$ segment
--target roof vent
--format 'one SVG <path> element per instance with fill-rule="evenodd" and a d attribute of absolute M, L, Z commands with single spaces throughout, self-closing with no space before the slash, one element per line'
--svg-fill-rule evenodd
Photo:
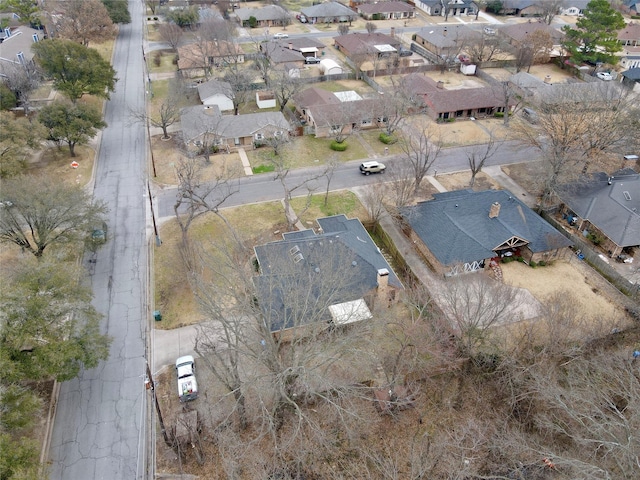
<path fill-rule="evenodd" d="M 302 254 L 298 252 L 293 257 L 293 261 L 296 263 L 298 263 L 304 259 L 303 255 Z"/>
<path fill-rule="evenodd" d="M 296 245 L 289 250 L 289 254 L 293 256 L 294 255 L 300 251 L 299 247 Z"/>
<path fill-rule="evenodd" d="M 631 197 L 629 192 L 627 191 L 623 191 L 623 194 L 625 198 L 627 201 L 631 201 Z"/>

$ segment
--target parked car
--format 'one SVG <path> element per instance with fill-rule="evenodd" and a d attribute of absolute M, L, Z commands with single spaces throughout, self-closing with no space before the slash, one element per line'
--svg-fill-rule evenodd
<path fill-rule="evenodd" d="M 183 402 L 196 399 L 198 395 L 198 388 L 195 373 L 195 364 L 193 356 L 188 355 L 180 357 L 176 360 L 176 368 L 178 387 L 178 393 L 180 401 Z"/>
<path fill-rule="evenodd" d="M 320 63 L 320 58 L 314 56 L 312 57 L 306 57 L 305 59 L 305 63 L 308 64 L 316 64 Z"/>
<path fill-rule="evenodd" d="M 369 175 L 372 173 L 384 173 L 386 168 L 385 164 L 375 161 L 368 161 L 361 164 L 359 168 L 361 173 L 365 175 Z"/>
<path fill-rule="evenodd" d="M 289 37 L 288 33 L 278 32 L 273 35 L 274 40 L 275 39 L 284 39 Z"/>
<path fill-rule="evenodd" d="M 305 15 L 301 14 L 299 14 L 295 17 L 302 23 L 307 23 L 307 19 Z"/>
<path fill-rule="evenodd" d="M 609 81 L 613 80 L 613 76 L 608 72 L 599 72 L 596 74 L 597 78 L 598 78 L 604 81 Z"/>

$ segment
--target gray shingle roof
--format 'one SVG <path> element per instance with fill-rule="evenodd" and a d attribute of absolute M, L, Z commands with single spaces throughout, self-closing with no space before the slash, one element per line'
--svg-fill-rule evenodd
<path fill-rule="evenodd" d="M 382 13 L 405 12 L 412 12 L 416 8 L 404 2 L 398 1 L 385 1 L 381 2 L 364 4 L 358 6 L 359 11 L 365 13 Z"/>
<path fill-rule="evenodd" d="M 279 20 L 285 18 L 290 17 L 290 14 L 283 8 L 277 5 L 268 5 L 260 8 L 240 8 L 235 10 L 236 16 L 242 21 L 247 21 L 251 16 L 255 17 L 257 21 Z"/>
<path fill-rule="evenodd" d="M 231 99 L 234 97 L 233 89 L 232 89 L 231 85 L 227 82 L 216 80 L 214 79 L 198 85 L 198 90 L 199 96 L 202 101 L 212 96 L 217 94 L 221 94 L 226 96 Z"/>
<path fill-rule="evenodd" d="M 310 303 L 306 308 L 311 319 L 328 318 L 329 312 L 315 312 L 315 307 L 324 308 L 329 305 L 359 299 L 377 287 L 377 271 L 386 268 L 389 272 L 389 285 L 401 289 L 402 285 L 388 263 L 358 219 L 349 219 L 343 214 L 316 220 L 324 233 L 316 234 L 311 230 L 284 234 L 282 240 L 254 247 L 262 275 L 254 278 L 261 307 L 271 319 L 271 331 L 277 331 L 301 323 L 299 319 L 292 318 L 294 307 L 287 305 L 287 296 L 294 287 L 312 291 Z M 326 285 L 328 281 L 338 284 L 335 291 Z M 302 258 L 296 261 L 292 258 L 299 253 Z M 335 278 L 337 271 L 344 278 Z M 335 271 L 328 267 L 335 263 Z M 322 298 L 330 293 L 331 298 Z M 318 279 L 315 283 L 316 274 Z"/>
<path fill-rule="evenodd" d="M 435 194 L 433 200 L 422 202 L 414 206 L 403 208 L 400 213 L 442 265 L 479 261 L 496 256 L 494 249 L 514 237 L 527 241 L 529 247 L 534 253 L 547 251 L 570 245 L 569 241 L 549 224 L 509 192 L 505 190 L 487 190 L 479 192 L 468 190 L 462 190 Z M 499 215 L 495 218 L 488 218 L 491 205 L 496 202 L 500 204 Z"/>
<path fill-rule="evenodd" d="M 640 81 L 640 67 L 635 67 L 637 68 L 632 68 L 628 70 L 621 73 L 622 76 L 631 80 Z"/>
<path fill-rule="evenodd" d="M 342 17 L 352 17 L 356 19 L 357 15 L 353 10 L 337 2 L 328 2 L 301 9 L 301 13 L 305 15 L 308 18 Z"/>
<path fill-rule="evenodd" d="M 450 25 L 448 26 L 429 26 L 421 29 L 416 33 L 417 37 L 422 38 L 438 48 L 451 48 L 462 45 L 471 40 L 483 37 L 479 32 L 475 31 L 464 25 Z"/>
<path fill-rule="evenodd" d="M 640 175 L 627 168 L 626 170 L 614 173 L 612 177 L 604 173 L 595 174 L 583 181 L 559 186 L 557 192 L 562 201 L 581 218 L 587 220 L 618 245 L 622 247 L 640 245 Z"/>
<path fill-rule="evenodd" d="M 221 115 L 217 106 L 206 108 L 200 105 L 181 109 L 181 126 L 185 141 L 189 142 L 208 132 L 214 132 L 222 138 L 238 138 L 250 136 L 269 126 L 285 131 L 289 131 L 289 125 L 282 112 L 264 112 L 242 115 Z"/>
<path fill-rule="evenodd" d="M 304 55 L 300 52 L 296 50 L 287 48 L 287 46 L 277 42 L 267 42 L 259 46 L 272 63 L 276 63 L 299 62 L 304 61 Z"/>

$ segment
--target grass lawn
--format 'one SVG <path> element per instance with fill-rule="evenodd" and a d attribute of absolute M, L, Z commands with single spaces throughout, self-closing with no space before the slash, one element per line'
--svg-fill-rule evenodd
<path fill-rule="evenodd" d="M 169 50 L 156 50 L 147 54 L 147 62 L 150 73 L 162 73 L 177 72 L 177 66 L 173 62 L 177 54 Z"/>
<path fill-rule="evenodd" d="M 393 144 L 384 144 L 379 140 L 379 136 L 382 131 L 381 129 L 376 129 L 374 130 L 362 131 L 360 134 L 364 141 L 369 144 L 374 151 L 380 156 L 389 155 L 399 155 L 403 153 L 400 141 Z M 385 147 L 389 149 L 385 153 Z M 400 132 L 395 137 L 399 137 Z"/>
<path fill-rule="evenodd" d="M 86 185 L 91 180 L 95 156 L 95 151 L 91 148 L 87 146 L 75 146 L 76 157 L 71 157 L 67 146 L 62 146 L 61 148 L 51 147 L 43 151 L 37 163 L 31 164 L 27 173 L 32 174 L 41 174 L 54 177 L 62 182 L 70 184 Z M 80 165 L 76 168 L 72 168 L 71 163 L 75 161 Z"/>
<path fill-rule="evenodd" d="M 333 138 L 316 138 L 309 135 L 299 137 L 295 137 L 282 153 L 286 163 L 291 168 L 297 168 L 311 166 L 316 166 L 326 164 L 330 159 L 334 158 L 341 163 L 363 158 L 368 158 L 368 154 L 364 148 L 356 138 L 347 138 L 348 148 L 343 152 L 339 152 L 329 149 Z M 257 167 L 263 165 L 269 165 L 273 156 L 273 149 L 266 147 L 247 151 L 247 155 L 252 166 Z"/>

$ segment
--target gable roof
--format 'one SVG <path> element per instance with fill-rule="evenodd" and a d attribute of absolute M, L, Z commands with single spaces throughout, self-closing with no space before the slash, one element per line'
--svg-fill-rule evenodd
<path fill-rule="evenodd" d="M 317 87 L 311 87 L 296 94 L 293 99 L 298 109 L 303 109 L 307 110 L 309 115 L 317 126 L 338 125 L 344 125 L 350 123 L 359 123 L 363 120 L 372 119 L 382 114 L 382 109 L 379 98 L 367 98 L 355 100 L 348 100 L 349 96 L 345 95 L 346 100 L 342 101 L 337 94 Z"/>
<path fill-rule="evenodd" d="M 277 5 L 267 5 L 260 8 L 240 8 L 235 10 L 235 15 L 242 21 L 248 21 L 251 16 L 255 17 L 257 21 L 279 20 L 290 17 L 290 14 L 283 8 Z"/>
<path fill-rule="evenodd" d="M 222 115 L 217 106 L 206 107 L 202 105 L 197 106 L 186 107 L 181 110 L 181 126 L 185 142 L 190 142 L 206 133 L 214 133 L 222 138 L 238 138 L 251 136 L 269 126 L 281 130 L 288 131 L 289 125 L 282 112 L 263 112 L 241 115 Z"/>
<path fill-rule="evenodd" d="M 235 57 L 237 58 L 244 57 L 244 52 L 240 46 L 232 42 L 221 40 L 217 40 L 212 42 L 204 42 L 200 45 L 196 43 L 189 44 L 178 47 L 178 69 L 201 68 L 209 64 L 209 57 L 225 59 L 223 58 Z"/>
<path fill-rule="evenodd" d="M 640 81 L 640 67 L 635 67 L 621 73 L 622 76 L 631 80 L 638 82 Z"/>
<path fill-rule="evenodd" d="M 382 1 L 384 2 L 371 3 L 363 4 L 358 6 L 358 10 L 363 13 L 367 13 L 371 14 L 378 13 L 411 12 L 415 11 L 415 7 L 401 1 Z"/>
<path fill-rule="evenodd" d="M 4 35 L 4 39 L 0 45 L 0 72 L 3 64 L 21 65 L 18 55 L 21 52 L 25 62 L 29 62 L 33 59 L 34 55 L 31 50 L 31 46 L 35 43 L 34 38 L 35 34 L 40 42 L 44 37 L 42 31 L 21 25 L 16 27 L 6 27 L 10 34 L 8 37 L 1 29 L 0 34 Z"/>
<path fill-rule="evenodd" d="M 622 247 L 640 245 L 640 175 L 629 169 L 616 172 L 611 176 L 603 172 L 592 175 L 578 182 L 559 186 L 556 190 L 562 201 L 581 218 L 587 220 L 596 227 L 617 245 Z"/>
<path fill-rule="evenodd" d="M 322 49 L 326 47 L 325 44 L 311 37 L 294 37 L 286 39 L 274 40 L 268 43 L 279 45 L 285 48 L 288 48 L 299 51 L 310 48 Z"/>
<path fill-rule="evenodd" d="M 314 308 L 323 308 L 349 301 L 358 300 L 377 287 L 377 270 L 385 269 L 389 272 L 388 284 L 396 288 L 404 288 L 382 254 L 358 219 L 348 219 L 344 214 L 315 220 L 323 231 L 319 235 L 310 230 L 285 233 L 282 240 L 253 247 L 262 273 L 254 278 L 261 308 L 271 320 L 271 331 L 278 331 L 299 324 L 302 319 L 292 318 L 292 307 L 285 302 L 288 294 L 300 295 L 301 291 L 289 291 L 294 286 L 303 289 L 305 295 L 309 296 L 305 311 L 311 319 L 330 318 L 330 312 L 317 312 Z M 330 282 L 337 284 L 336 290 L 331 289 Z M 335 278 L 337 272 L 342 276 L 339 280 Z"/>
<path fill-rule="evenodd" d="M 434 90 L 423 93 L 421 96 L 425 104 L 436 113 L 485 108 L 492 108 L 500 106 L 504 106 L 505 100 L 504 95 L 500 88 L 488 87 L 479 88 L 448 90 L 438 88 Z M 516 99 L 509 98 L 509 106 L 515 105 Z"/>
<path fill-rule="evenodd" d="M 356 18 L 357 14 L 349 8 L 337 2 L 325 2 L 327 3 L 322 3 L 301 9 L 301 13 L 308 18 L 340 17 L 351 17 Z"/>
<path fill-rule="evenodd" d="M 496 248 L 515 237 L 528 242 L 528 246 L 534 253 L 547 251 L 570 245 L 569 241 L 507 190 L 488 190 L 477 192 L 470 190 L 460 190 L 435 194 L 433 200 L 421 202 L 414 206 L 401 208 L 401 215 L 425 244 L 442 265 L 472 262 L 494 257 Z M 489 218 L 490 207 L 497 202 L 500 206 L 498 217 Z"/>
<path fill-rule="evenodd" d="M 523 42 L 526 38 L 529 35 L 539 31 L 547 32 L 550 36 L 554 44 L 559 44 L 564 37 L 563 33 L 552 26 L 545 24 L 547 23 L 537 21 L 531 22 L 514 24 L 499 28 L 498 31 L 502 34 L 518 42 Z"/>
<path fill-rule="evenodd" d="M 482 34 L 464 25 L 450 25 L 448 26 L 428 26 L 419 30 L 416 35 L 438 48 L 453 48 L 457 46 L 461 46 L 463 42 L 474 39 L 480 39 Z"/>
<path fill-rule="evenodd" d="M 333 92 L 316 87 L 310 87 L 295 94 L 293 99 L 296 105 L 301 108 L 308 108 L 313 106 L 329 104 L 340 104 L 340 101 Z"/>
<path fill-rule="evenodd" d="M 396 37 L 380 33 L 364 33 L 356 32 L 338 36 L 334 38 L 334 43 L 348 52 L 370 52 L 379 51 L 375 46 L 385 45 L 389 45 L 396 49 L 398 49 L 401 43 Z"/>
<path fill-rule="evenodd" d="M 622 29 L 618 31 L 617 37 L 619 41 L 632 40 L 640 40 L 640 24 L 632 21 L 628 24 Z"/>
<path fill-rule="evenodd" d="M 268 42 L 260 45 L 261 50 L 262 50 L 272 63 L 277 63 L 299 62 L 304 61 L 304 55 L 299 51 L 291 49 L 280 43 L 274 42 Z"/>
<path fill-rule="evenodd" d="M 219 94 L 223 95 L 231 99 L 234 98 L 234 93 L 230 83 L 214 79 L 198 85 L 197 89 L 199 96 L 202 101 L 212 96 Z"/>

